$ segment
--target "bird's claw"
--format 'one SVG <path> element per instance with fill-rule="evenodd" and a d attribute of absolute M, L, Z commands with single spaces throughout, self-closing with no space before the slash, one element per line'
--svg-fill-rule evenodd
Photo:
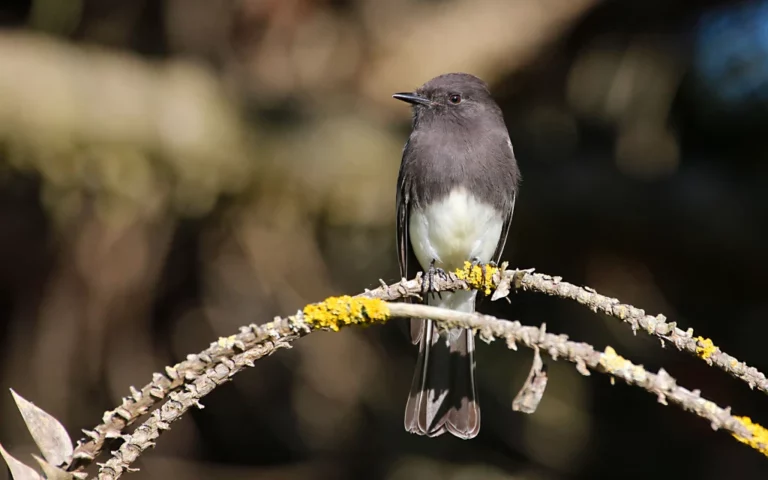
<path fill-rule="evenodd" d="M 433 259 L 430 263 L 429 267 L 425 273 L 422 285 L 422 289 L 425 296 L 430 293 L 437 294 L 438 298 L 442 299 L 441 294 L 436 285 L 438 279 L 446 280 L 448 277 L 447 273 L 441 268 L 435 266 L 436 259 Z"/>
<path fill-rule="evenodd" d="M 477 257 L 471 258 L 471 265 L 472 269 L 479 266 L 482 273 L 484 279 L 487 275 L 487 268 L 490 267 L 495 268 L 499 268 L 496 262 L 492 260 L 486 263 L 481 262 L 481 260 Z"/>

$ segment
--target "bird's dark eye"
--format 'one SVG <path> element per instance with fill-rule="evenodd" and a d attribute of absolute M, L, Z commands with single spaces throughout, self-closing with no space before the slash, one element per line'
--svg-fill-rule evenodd
<path fill-rule="evenodd" d="M 460 103 L 462 99 L 461 95 L 457 94 L 451 94 L 449 97 L 449 101 L 454 104 L 458 104 Z"/>

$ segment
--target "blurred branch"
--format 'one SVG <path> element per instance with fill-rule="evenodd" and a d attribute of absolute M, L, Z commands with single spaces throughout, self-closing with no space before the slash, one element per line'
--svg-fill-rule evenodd
<path fill-rule="evenodd" d="M 132 434 L 121 436 L 126 441 L 101 468 L 99 474 L 99 480 L 115 480 L 123 474 L 144 450 L 152 446 L 161 433 L 193 406 L 201 407 L 199 400 L 256 360 L 270 354 L 302 336 L 318 330 L 336 330 L 349 325 L 365 326 L 385 322 L 393 318 L 429 318 L 438 322 L 442 328 L 470 327 L 487 343 L 502 338 L 510 349 L 516 349 L 518 343 L 547 352 L 554 360 L 561 359 L 574 363 L 582 375 L 589 375 L 589 370 L 601 372 L 623 380 L 630 385 L 636 385 L 657 396 L 659 402 L 665 405 L 669 401 L 709 421 L 714 430 L 723 429 L 730 432 L 738 439 L 768 456 L 768 430 L 746 418 L 732 415 L 729 408 L 724 408 L 700 396 L 699 391 L 683 388 L 663 369 L 654 374 L 618 355 L 612 347 L 606 347 L 605 352 L 598 352 L 589 344 L 569 341 L 567 336 L 547 333 L 545 327 L 524 326 L 519 323 L 476 313 L 467 313 L 419 304 L 386 302 L 369 296 L 327 298 L 324 302 L 309 305 L 293 316 L 275 319 L 265 325 L 242 327 L 239 334 L 224 338 L 211 345 L 211 349 L 225 351 L 218 363 L 202 372 L 185 374 L 187 385 L 183 392 L 171 394 L 169 400 Z M 501 280 L 512 279 L 531 273 L 515 271 L 508 276 L 496 269 L 473 276 L 465 275 L 470 268 L 458 274 L 471 284 L 479 278 L 483 287 L 494 274 L 501 274 Z M 177 376 L 179 372 L 171 368 L 169 373 Z M 211 356 L 204 352 L 199 356 Z"/>
<path fill-rule="evenodd" d="M 634 331 L 641 330 L 673 343 L 679 349 L 687 351 L 766 392 L 768 387 L 764 374 L 718 349 L 709 339 L 693 338 L 692 330 L 682 331 L 673 323 L 667 323 L 664 315 L 650 316 L 640 309 L 599 294 L 589 287 L 579 287 L 555 277 L 526 270 L 506 270 L 503 264 L 501 268 L 469 266 L 434 281 L 437 291 L 464 289 L 480 289 L 494 300 L 507 296 L 511 290 L 532 291 L 575 301 L 590 308 L 622 320 L 630 325 Z M 307 332 L 303 324 L 293 325 L 290 320 L 277 320 L 261 327 L 253 325 L 241 328 L 241 333 L 211 344 L 209 348 L 198 354 L 188 356 L 185 361 L 166 369 L 166 375 L 156 373 L 152 381 L 140 390 L 131 388 L 131 396 L 124 398 L 121 406 L 104 414 L 103 423 L 87 433 L 89 439 L 79 441 L 74 452 L 75 468 L 82 469 L 100 454 L 107 439 L 120 437 L 123 429 L 149 411 L 154 404 L 211 369 L 231 360 L 237 351 L 244 352 L 257 346 L 265 349 L 262 357 L 285 345 L 275 343 L 270 347 L 272 340 L 282 339 L 287 335 L 299 336 Z M 409 280 L 403 279 L 397 283 L 365 292 L 357 297 L 391 301 L 419 295 L 423 291 L 421 277 Z"/>
<path fill-rule="evenodd" d="M 537 0 L 506 2 L 491 0 L 444 2 L 438 7 L 430 3 L 411 3 L 405 16 L 399 12 L 391 16 L 379 10 L 371 14 L 372 28 L 381 30 L 382 41 L 374 47 L 373 62 L 365 71 L 361 89 L 372 99 L 388 98 L 391 93 L 411 86 L 415 87 L 426 79 L 448 71 L 467 71 L 477 74 L 491 83 L 504 73 L 514 71 L 534 59 L 548 43 L 554 41 L 581 15 L 596 4 L 599 0 Z M 376 2 L 377 9 L 386 10 L 385 4 Z M 390 22 L 380 22 L 381 15 L 389 18 Z M 483 25 L 482 31 L 477 29 L 477 25 Z"/>
<path fill-rule="evenodd" d="M 220 194 L 240 191 L 252 178 L 253 156 L 248 132 L 236 108 L 213 71 L 188 61 L 151 62 L 127 53 L 89 46 L 78 47 L 39 35 L 2 32 L 0 36 L 0 54 L 5 66 L 0 72 L 0 144 L 7 148 L 9 162 L 13 167 L 38 171 L 43 179 L 45 204 L 56 216 L 70 214 L 74 194 L 85 190 L 110 205 L 117 199 L 124 203 L 140 205 L 149 210 L 163 210 L 168 205 L 184 213 L 202 213 L 210 209 Z"/>

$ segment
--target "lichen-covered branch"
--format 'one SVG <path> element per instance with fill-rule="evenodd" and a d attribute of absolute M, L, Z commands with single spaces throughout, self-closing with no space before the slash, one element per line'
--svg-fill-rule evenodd
<path fill-rule="evenodd" d="M 732 415 L 729 408 L 723 408 L 700 396 L 698 392 L 678 386 L 675 380 L 663 370 L 654 374 L 620 356 L 609 346 L 601 353 L 588 344 L 570 341 L 567 336 L 547 333 L 544 327 L 523 326 L 518 321 L 509 321 L 476 313 L 466 313 L 418 304 L 390 303 L 377 298 L 344 296 L 330 298 L 323 302 L 309 305 L 295 315 L 287 318 L 278 318 L 262 326 L 253 325 L 242 327 L 240 333 L 220 340 L 210 347 L 226 349 L 230 354 L 222 355 L 216 365 L 200 373 L 188 373 L 186 378 L 188 382 L 184 391 L 172 393 L 168 401 L 131 435 L 123 435 L 125 442 L 101 468 L 99 474 L 99 480 L 114 480 L 131 469 L 131 465 L 143 451 L 154 445 L 154 441 L 191 407 L 200 405 L 199 400 L 219 385 L 256 360 L 288 345 L 294 340 L 314 330 L 336 330 L 349 325 L 369 325 L 385 322 L 392 318 L 431 318 L 444 328 L 465 327 L 474 329 L 482 340 L 504 339 L 509 348 L 515 349 L 520 344 L 547 352 L 554 359 L 564 359 L 575 364 L 580 373 L 589 376 L 589 370 L 599 371 L 638 386 L 657 396 L 660 403 L 671 402 L 709 421 L 713 429 L 723 429 L 733 434 L 735 438 L 768 456 L 768 430 L 746 418 Z"/>
<path fill-rule="evenodd" d="M 123 429 L 151 410 L 152 406 L 183 387 L 187 388 L 203 375 L 224 365 L 229 368 L 230 362 L 235 361 L 235 366 L 239 365 L 234 359 L 238 352 L 250 352 L 254 348 L 260 352 L 258 358 L 269 355 L 280 348 L 286 347 L 291 340 L 310 331 L 306 325 L 277 317 L 274 321 L 261 326 L 253 325 L 242 327 L 240 333 L 214 342 L 205 350 L 197 354 L 189 354 L 186 360 L 172 367 L 166 367 L 166 375 L 155 373 L 151 382 L 138 390 L 132 387 L 130 396 L 123 398 L 122 405 L 104 414 L 102 423 L 98 425 L 91 431 L 84 431 L 89 438 L 78 441 L 73 454 L 74 462 L 70 467 L 70 471 L 83 470 L 102 452 L 107 439 L 126 438 L 122 433 Z M 341 306 L 351 297 L 336 297 Z M 133 447 L 124 445 L 128 459 Z M 256 358 L 247 355 L 243 360 L 243 365 L 248 365 L 247 360 Z M 311 305 L 305 308 L 310 312 L 319 307 Z M 346 318 L 351 320 L 354 315 L 339 317 L 339 321 Z M 365 305 L 366 299 L 361 296 L 359 305 Z M 333 302 L 328 301 L 320 305 L 333 306 Z"/>
<path fill-rule="evenodd" d="M 547 333 L 544 327 L 522 326 L 520 322 L 504 320 L 481 314 L 460 312 L 424 305 L 399 303 L 389 304 L 390 315 L 398 317 L 429 318 L 437 321 L 444 327 L 468 327 L 477 331 L 480 338 L 487 342 L 503 338 L 511 349 L 516 349 L 517 343 L 546 352 L 555 360 L 564 359 L 575 364 L 580 374 L 589 375 L 589 370 L 598 371 L 620 379 L 631 385 L 636 385 L 657 396 L 658 401 L 663 404 L 670 402 L 709 421 L 714 430 L 723 429 L 731 433 L 736 438 L 768 456 L 768 430 L 747 418 L 732 415 L 729 408 L 724 408 L 702 397 L 698 391 L 692 391 L 682 387 L 663 369 L 654 374 L 618 355 L 612 347 L 606 347 L 604 352 L 597 351 L 589 344 L 567 340 L 567 336 Z"/>
<path fill-rule="evenodd" d="M 507 296 L 510 291 L 530 291 L 575 301 L 593 310 L 621 320 L 629 325 L 634 332 L 641 331 L 673 344 L 679 349 L 687 352 L 745 382 L 751 387 L 768 394 L 768 378 L 757 369 L 724 352 L 708 338 L 693 335 L 693 329 L 681 330 L 675 322 L 667 322 L 664 315 L 649 315 L 643 310 L 598 293 L 590 287 L 582 287 L 563 281 L 560 277 L 537 273 L 532 270 L 509 270 L 491 267 L 483 269 L 467 264 L 465 268 L 436 281 L 437 290 L 448 290 L 472 288 L 483 290 L 495 300 Z M 402 296 L 417 295 L 422 290 L 420 278 L 388 286 L 383 286 L 368 293 L 372 297 L 393 300 Z"/>
<path fill-rule="evenodd" d="M 163 430 L 169 429 L 172 422 L 179 419 L 192 406 L 202 407 L 199 400 L 247 366 L 252 366 L 255 360 L 270 355 L 280 348 L 289 347 L 290 342 L 314 330 L 323 329 L 337 330 L 344 325 L 361 324 L 384 321 L 389 318 L 387 304 L 379 299 L 343 296 L 330 298 L 323 302 L 306 306 L 303 311 L 294 316 L 275 319 L 267 324 L 242 327 L 239 333 L 212 343 L 209 349 L 197 355 L 191 355 L 187 362 L 166 370 L 172 378 L 184 378 L 186 383 L 184 392 L 167 392 L 169 399 L 130 435 L 120 435 L 125 441 L 107 462 L 100 465 L 99 480 L 113 480 L 119 478 L 124 472 L 132 470 L 131 465 L 143 451 L 152 446 Z M 200 370 L 194 370 L 207 362 L 210 367 Z M 170 385 L 167 381 L 158 386 Z"/>
<path fill-rule="evenodd" d="M 682 330 L 673 322 L 667 322 L 664 315 L 648 315 L 644 310 L 622 303 L 618 299 L 607 297 L 588 287 L 580 287 L 563 281 L 558 277 L 522 271 L 505 272 L 503 282 L 514 282 L 514 289 L 533 291 L 576 301 L 592 310 L 617 318 L 630 325 L 634 332 L 640 330 L 673 344 L 679 349 L 701 358 L 708 363 L 747 383 L 751 387 L 768 394 L 768 379 L 763 373 L 721 350 L 708 338 L 693 335 L 693 329 Z"/>
<path fill-rule="evenodd" d="M 630 305 L 622 304 L 619 300 L 601 295 L 589 287 L 581 287 L 565 282 L 560 278 L 525 270 L 509 270 L 492 267 L 481 268 L 468 266 L 443 278 L 436 278 L 434 286 L 439 291 L 473 288 L 481 290 L 495 300 L 506 296 L 513 290 L 531 291 L 576 301 L 594 311 L 610 315 L 627 323 L 636 331 L 640 330 L 665 340 L 742 380 L 768 394 L 768 381 L 764 374 L 720 350 L 710 340 L 693 336 L 692 330 L 682 331 L 673 322 L 667 323 L 663 315 L 652 316 Z M 79 441 L 75 449 L 73 469 L 82 470 L 102 452 L 107 439 L 120 437 L 124 428 L 134 422 L 170 393 L 179 390 L 187 382 L 235 354 L 236 349 L 245 350 L 269 338 L 268 332 L 251 326 L 225 341 L 216 342 L 199 354 L 189 355 L 185 361 L 166 369 L 166 375 L 156 373 L 152 381 L 139 390 L 131 388 L 131 395 L 123 399 L 121 406 L 104 414 L 102 423 L 86 433 L 89 437 Z M 421 278 L 417 277 L 364 292 L 361 296 L 391 301 L 418 295 L 422 292 Z"/>

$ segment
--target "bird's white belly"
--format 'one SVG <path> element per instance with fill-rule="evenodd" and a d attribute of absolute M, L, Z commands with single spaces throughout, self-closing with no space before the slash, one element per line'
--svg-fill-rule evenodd
<path fill-rule="evenodd" d="M 453 191 L 446 197 L 422 209 L 415 209 L 410 212 L 409 231 L 410 241 L 416 257 L 424 270 L 428 269 L 433 258 L 436 266 L 447 270 L 462 267 L 464 262 L 476 258 L 483 262 L 489 262 L 497 247 L 501 234 L 503 223 L 502 215 L 493 207 L 476 199 L 462 187 Z"/>

